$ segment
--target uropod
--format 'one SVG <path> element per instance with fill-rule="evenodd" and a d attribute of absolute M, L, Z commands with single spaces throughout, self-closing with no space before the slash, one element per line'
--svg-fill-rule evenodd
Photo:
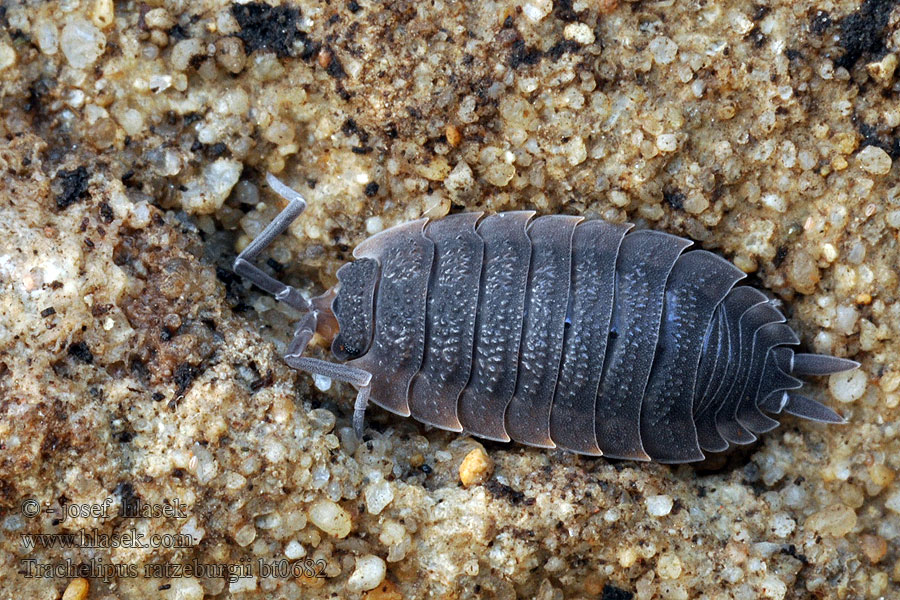
<path fill-rule="evenodd" d="M 666 233 L 568 215 L 537 216 L 534 211 L 453 214 L 437 220 L 421 219 L 394 226 L 363 241 L 337 273 L 337 286 L 310 300 L 253 265 L 252 260 L 306 208 L 304 199 L 269 173 L 266 181 L 289 204 L 235 260 L 234 271 L 303 313 L 284 359 L 290 367 L 352 384 L 358 389 L 352 423 L 360 437 L 367 402 L 436 427 L 481 437 L 610 458 L 682 463 L 704 460 L 704 452 L 722 452 L 732 444 L 748 444 L 780 424 L 770 416 L 784 412 L 815 421 L 840 423 L 844 420 L 831 409 L 796 392 L 804 383 L 795 376 L 832 374 L 860 366 L 852 360 L 793 351 L 799 340 L 772 301 L 756 288 L 737 284 L 746 275 L 726 259 L 705 250 L 689 250 L 692 241 Z M 330 340 L 335 362 L 302 356 L 316 331 Z"/>

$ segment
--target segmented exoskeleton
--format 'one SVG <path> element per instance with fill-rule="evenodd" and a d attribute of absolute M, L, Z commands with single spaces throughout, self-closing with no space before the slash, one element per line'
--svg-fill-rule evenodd
<path fill-rule="evenodd" d="M 352 252 L 355 260 L 339 268 L 335 288 L 307 302 L 298 291 L 271 278 L 249 262 L 306 207 L 299 195 L 269 174 L 268 183 L 290 204 L 235 261 L 235 271 L 304 313 L 285 359 L 291 367 L 352 383 L 358 388 L 354 424 L 360 436 L 368 400 L 390 411 L 447 430 L 469 432 L 480 437 L 607 457 L 677 463 L 703 460 L 703 451 L 721 452 L 733 444 L 747 444 L 779 424 L 769 416 L 783 411 L 815 421 L 844 422 L 834 411 L 795 392 L 803 383 L 793 375 L 822 375 L 857 368 L 856 362 L 831 356 L 796 353 L 789 347 L 800 342 L 774 304 L 760 290 L 735 284 L 746 276 L 727 260 L 705 250 L 686 251 L 692 242 L 674 235 L 566 215 L 535 216 L 533 211 L 452 214 L 439 220 L 420 219 L 393 227 L 367 239 Z M 341 364 L 301 356 L 316 330 L 332 338 L 332 353 Z"/>

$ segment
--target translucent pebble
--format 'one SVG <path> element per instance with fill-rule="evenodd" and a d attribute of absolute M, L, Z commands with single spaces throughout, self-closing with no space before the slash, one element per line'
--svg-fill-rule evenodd
<path fill-rule="evenodd" d="M 787 585 L 774 574 L 767 574 L 762 582 L 761 586 L 764 597 L 774 600 L 780 600 L 785 597 L 787 590 Z"/>
<path fill-rule="evenodd" d="M 553 6 L 552 0 L 531 0 L 522 6 L 523 12 L 528 19 L 534 22 L 539 22 L 548 15 L 549 15 L 552 10 Z"/>
<path fill-rule="evenodd" d="M 858 312 L 854 306 L 841 305 L 836 308 L 836 319 L 834 324 L 836 329 L 841 333 L 848 335 L 852 334 L 856 326 L 858 319 Z"/>
<path fill-rule="evenodd" d="M 900 210 L 889 211 L 885 216 L 885 219 L 888 225 L 895 229 L 900 229 Z"/>
<path fill-rule="evenodd" d="M 646 498 L 646 505 L 648 513 L 653 516 L 663 516 L 667 515 L 671 512 L 673 505 L 673 499 L 667 495 L 654 495 Z"/>
<path fill-rule="evenodd" d="M 866 373 L 858 369 L 856 370 L 832 374 L 829 378 L 829 389 L 836 400 L 845 403 L 851 403 L 861 398 L 865 394 L 868 379 Z"/>
<path fill-rule="evenodd" d="M 264 452 L 268 461 L 275 464 L 279 463 L 283 460 L 286 453 L 286 448 L 274 439 L 271 438 L 266 440 L 264 447 Z"/>
<path fill-rule="evenodd" d="M 896 513 L 900 513 L 900 490 L 895 492 L 885 500 L 885 508 L 886 508 Z"/>
<path fill-rule="evenodd" d="M 779 513 L 773 516 L 771 529 L 777 537 L 785 537 L 793 532 L 796 527 L 796 522 L 787 513 Z"/>
<path fill-rule="evenodd" d="M 865 171 L 871 174 L 878 175 L 885 175 L 891 170 L 892 164 L 891 157 L 882 149 L 876 146 L 866 146 L 857 155 L 860 167 Z"/>
<path fill-rule="evenodd" d="M 43 54 L 52 55 L 58 51 L 59 36 L 56 24 L 48 20 L 44 20 L 37 22 L 34 28 L 34 32 L 37 44 Z"/>
<path fill-rule="evenodd" d="M 229 592 L 234 594 L 253 591 L 257 589 L 257 579 L 256 575 L 251 575 L 247 577 L 242 576 L 240 577 L 236 577 L 234 581 L 229 584 Z"/>
<path fill-rule="evenodd" d="M 317 389 L 321 391 L 328 391 L 331 387 L 332 383 L 332 379 L 323 375 L 317 374 L 313 375 L 314 384 Z"/>
<path fill-rule="evenodd" d="M 850 251 L 847 256 L 848 263 L 856 264 L 860 264 L 864 261 L 866 254 L 866 247 L 864 243 L 860 241 L 856 241 L 852 246 Z"/>
<path fill-rule="evenodd" d="M 582 137 L 578 136 L 573 136 L 565 146 L 565 150 L 569 164 L 575 166 L 584 161 L 587 157 L 587 151 Z"/>
<path fill-rule="evenodd" d="M 443 183 L 446 188 L 452 195 L 457 196 L 471 189 L 474 184 L 474 177 L 471 169 L 465 161 L 461 160 L 454 168 Z"/>
<path fill-rule="evenodd" d="M 587 24 L 574 22 L 566 25 L 564 29 L 564 36 L 566 39 L 574 41 L 580 44 L 586 45 L 594 43 L 595 39 L 593 31 Z"/>
<path fill-rule="evenodd" d="M 500 187 L 506 186 L 514 176 L 516 172 L 515 167 L 505 162 L 498 161 L 493 163 L 487 167 L 484 173 L 484 179 L 493 185 Z M 573 158 L 571 156 L 568 162 L 572 163 Z"/>
<path fill-rule="evenodd" d="M 147 27 L 153 29 L 158 29 L 167 30 L 173 27 L 176 24 L 174 20 L 165 8 L 155 8 L 148 11 L 144 16 L 144 21 Z"/>
<path fill-rule="evenodd" d="M 106 39 L 104 34 L 90 22 L 81 17 L 73 17 L 63 29 L 60 40 L 62 50 L 67 60 L 72 67 L 78 69 L 84 69 L 90 67 L 104 53 L 106 46 Z"/>
<path fill-rule="evenodd" d="M 682 574 L 682 564 L 678 556 L 673 553 L 665 553 L 660 556 L 656 570 L 660 577 L 667 579 L 677 579 Z"/>
<path fill-rule="evenodd" d="M 379 216 L 374 216 L 366 219 L 366 230 L 369 235 L 373 235 L 383 230 L 384 226 L 382 218 Z"/>
<path fill-rule="evenodd" d="M 348 579 L 346 586 L 347 590 L 353 592 L 357 592 L 371 590 L 378 586 L 385 578 L 386 568 L 384 560 L 377 556 L 373 555 L 365 555 L 357 558 L 355 570 Z"/>
<path fill-rule="evenodd" d="M 204 167 L 202 179 L 189 181 L 186 189 L 181 196 L 181 204 L 185 211 L 194 214 L 211 214 L 220 208 L 239 179 L 242 169 L 242 163 L 235 160 L 221 158 Z"/>
<path fill-rule="evenodd" d="M 674 152 L 677 148 L 677 140 L 675 134 L 660 134 L 656 139 L 656 147 L 662 152 Z"/>
<path fill-rule="evenodd" d="M 659 64 L 670 64 L 675 58 L 678 51 L 678 47 L 672 40 L 665 36 L 659 36 L 651 41 L 648 48 L 652 55 L 655 62 Z"/>
<path fill-rule="evenodd" d="M 330 478 L 330 471 L 325 467 L 319 466 L 312 470 L 312 480 L 311 484 L 314 489 L 321 489 L 326 485 Z"/>
<path fill-rule="evenodd" d="M 255 526 L 261 529 L 274 529 L 280 527 L 282 523 L 282 519 L 278 513 L 268 513 L 270 514 L 261 515 L 255 519 Z"/>
<path fill-rule="evenodd" d="M 377 515 L 392 501 L 394 497 L 392 487 L 389 482 L 383 480 L 366 486 L 364 494 L 367 509 L 370 514 Z"/>
<path fill-rule="evenodd" d="M 128 135 L 137 135 L 143 129 L 144 123 L 143 117 L 140 112 L 134 109 L 128 109 L 117 115 L 117 119 L 122 127 Z"/>
<path fill-rule="evenodd" d="M 199 580 L 194 577 L 183 577 L 179 578 L 172 578 L 169 588 L 165 597 L 172 600 L 202 600 L 204 594 L 204 590 Z"/>
<path fill-rule="evenodd" d="M 179 41 L 172 49 L 170 58 L 173 68 L 178 71 L 183 71 L 187 69 L 190 64 L 191 59 L 195 56 L 204 52 L 204 45 L 202 40 L 192 38 Z"/>
<path fill-rule="evenodd" d="M 384 522 L 382 530 L 379 535 L 379 541 L 386 546 L 393 546 L 401 544 L 406 536 L 406 530 L 402 523 L 389 519 Z"/>
<path fill-rule="evenodd" d="M 805 523 L 805 527 L 821 534 L 830 535 L 836 537 L 843 537 L 855 527 L 857 522 L 857 515 L 853 509 L 843 504 L 834 504 L 810 516 Z"/>
<path fill-rule="evenodd" d="M 285 546 L 284 553 L 285 557 L 291 560 L 296 560 L 305 556 L 306 552 L 305 548 L 296 540 L 292 540 Z"/>
<path fill-rule="evenodd" d="M 786 212 L 786 203 L 783 197 L 776 194 L 767 194 L 762 197 L 761 201 L 763 205 L 780 213 Z"/>
<path fill-rule="evenodd" d="M 255 540 L 257 535 L 255 527 L 250 524 L 245 524 L 235 532 L 234 537 L 235 542 L 241 547 L 247 546 Z"/>
<path fill-rule="evenodd" d="M 196 442 L 192 448 L 192 457 L 189 463 L 190 470 L 194 473 L 199 483 L 203 484 L 207 483 L 217 474 L 218 466 L 216 461 L 212 454 L 203 446 Z"/>
<path fill-rule="evenodd" d="M 318 408 L 310 411 L 309 416 L 313 426 L 318 429 L 324 432 L 329 432 L 334 428 L 336 420 L 335 414 L 325 408 Z"/>
<path fill-rule="evenodd" d="M 475 113 L 476 107 L 476 97 L 469 95 L 464 97 L 460 104 L 458 111 L 458 116 L 461 122 L 466 123 L 470 123 L 475 121 L 477 117 Z"/>
<path fill-rule="evenodd" d="M 338 538 L 344 538 L 350 533 L 352 526 L 350 514 L 339 505 L 332 501 L 323 499 L 318 501 L 311 505 L 308 512 L 309 520 L 317 527 L 326 533 Z"/>

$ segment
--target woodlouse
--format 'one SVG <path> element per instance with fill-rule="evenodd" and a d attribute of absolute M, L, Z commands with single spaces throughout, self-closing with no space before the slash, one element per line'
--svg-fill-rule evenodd
<path fill-rule="evenodd" d="M 561 448 L 588 455 L 676 463 L 703 460 L 705 451 L 722 452 L 731 444 L 747 444 L 779 424 L 765 413 L 787 412 L 813 421 L 844 422 L 833 410 L 793 392 L 803 384 L 792 375 L 824 375 L 858 367 L 854 361 L 823 355 L 793 353 L 798 339 L 772 301 L 754 287 L 734 285 L 746 276 L 730 262 L 706 250 L 685 251 L 693 242 L 673 235 L 565 215 L 535 216 L 534 211 L 454 214 L 432 222 L 424 218 L 393 227 L 367 239 L 352 252 L 355 260 L 340 267 L 336 287 L 311 300 L 259 270 L 250 262 L 305 209 L 305 200 L 270 174 L 268 184 L 290 203 L 236 259 L 234 270 L 277 298 L 304 312 L 284 360 L 292 367 L 350 383 L 358 388 L 353 425 L 361 436 L 365 408 L 369 400 L 390 411 L 450 431 L 465 431 L 487 439 Z M 301 356 L 316 331 L 332 339 L 332 353 L 342 364 Z"/>

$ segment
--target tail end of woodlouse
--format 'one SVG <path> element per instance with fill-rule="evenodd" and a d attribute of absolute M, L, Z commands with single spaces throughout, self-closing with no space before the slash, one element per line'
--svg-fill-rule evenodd
<path fill-rule="evenodd" d="M 757 407 L 768 412 L 779 413 L 783 412 L 812 421 L 836 424 L 844 424 L 848 422 L 832 409 L 817 401 L 787 390 L 799 388 L 800 380 L 794 380 L 794 385 L 788 387 L 781 383 L 776 387 L 784 390 L 779 394 L 771 394 L 760 402 Z M 794 376 L 823 376 L 853 370 L 860 366 L 859 362 L 827 355 L 797 353 L 784 349 L 780 349 L 773 356 L 779 367 L 774 374 L 785 376 L 790 373 L 785 380 L 792 380 Z"/>
<path fill-rule="evenodd" d="M 827 375 L 855 369 L 859 367 L 860 363 L 852 360 L 826 355 L 794 353 L 791 366 L 791 374 L 815 376 Z"/>
<path fill-rule="evenodd" d="M 790 361 L 790 374 L 800 376 L 824 376 L 856 369 L 861 365 L 857 361 L 826 355 L 794 353 Z M 785 392 L 780 407 L 785 412 L 811 421 L 836 424 L 846 424 L 847 420 L 830 408 L 814 400 L 797 394 Z"/>
<path fill-rule="evenodd" d="M 795 394 L 789 394 L 785 393 L 786 401 L 783 408 L 784 412 L 809 420 L 826 423 L 839 424 L 846 424 L 847 421 L 830 408 L 814 400 Z"/>

